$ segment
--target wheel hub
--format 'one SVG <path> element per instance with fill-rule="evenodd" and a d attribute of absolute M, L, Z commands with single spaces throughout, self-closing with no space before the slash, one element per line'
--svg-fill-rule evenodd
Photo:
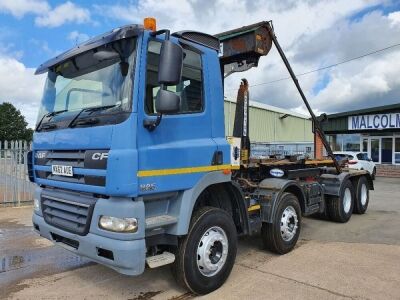
<path fill-rule="evenodd" d="M 367 188 L 365 184 L 362 184 L 361 189 L 361 202 L 362 206 L 366 206 L 365 205 L 367 201 L 368 193 L 367 195 L 368 191 Z"/>
<path fill-rule="evenodd" d="M 280 224 L 280 229 L 281 235 L 284 241 L 288 241 L 292 240 L 295 235 L 297 231 L 298 225 L 298 219 L 297 214 L 295 210 L 292 206 L 288 206 L 283 212 L 281 217 Z"/>
<path fill-rule="evenodd" d="M 351 206 L 351 192 L 349 188 L 346 188 L 344 194 L 343 201 L 343 205 L 344 211 L 346 214 L 349 213 Z"/>
<path fill-rule="evenodd" d="M 228 253 L 228 241 L 227 236 L 224 230 L 218 226 L 214 226 L 207 230 L 202 237 L 199 242 L 197 249 L 197 265 L 199 270 L 201 274 L 208 277 L 212 276 L 219 272 L 225 264 Z"/>

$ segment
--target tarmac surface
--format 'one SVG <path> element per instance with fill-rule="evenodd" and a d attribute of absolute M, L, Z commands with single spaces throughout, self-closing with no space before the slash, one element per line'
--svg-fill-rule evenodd
<path fill-rule="evenodd" d="M 208 295 L 198 298 L 211 299 L 359 299 L 400 299 L 400 179 L 378 178 L 375 182 L 375 191 L 371 192 L 369 209 L 365 215 L 354 215 L 347 224 L 339 224 L 313 218 L 303 218 L 303 228 L 297 247 L 290 253 L 282 256 L 276 255 L 262 249 L 260 238 L 246 238 L 240 240 L 236 263 L 228 280 L 220 289 Z M 142 276 L 132 277 L 121 275 L 103 266 L 91 262 L 54 245 L 33 232 L 31 222 L 32 206 L 21 208 L 0 208 L 0 299 L 96 299 L 100 298 L 119 299 L 170 299 L 179 300 L 196 298 L 195 296 L 178 286 L 174 281 L 168 266 L 155 269 L 147 269 Z"/>

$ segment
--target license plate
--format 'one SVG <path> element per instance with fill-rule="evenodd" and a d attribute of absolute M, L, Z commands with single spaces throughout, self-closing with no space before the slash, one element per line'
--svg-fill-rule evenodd
<path fill-rule="evenodd" d="M 73 175 L 73 170 L 72 166 L 56 165 L 52 165 L 52 174 L 55 175 L 65 176 L 72 177 Z"/>

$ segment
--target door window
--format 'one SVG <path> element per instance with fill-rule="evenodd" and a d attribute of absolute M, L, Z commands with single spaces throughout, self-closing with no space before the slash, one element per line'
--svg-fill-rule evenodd
<path fill-rule="evenodd" d="M 392 158 L 393 152 L 393 139 L 391 138 L 382 138 L 381 153 L 381 163 L 384 164 L 392 164 L 393 160 Z"/>
<path fill-rule="evenodd" d="M 380 161 L 379 156 L 380 156 L 379 152 L 379 148 L 380 140 L 378 139 L 372 139 L 370 140 L 371 144 L 371 159 L 375 162 L 379 163 Z"/>
<path fill-rule="evenodd" d="M 366 153 L 361 153 L 357 154 L 357 159 L 360 160 L 364 161 L 368 161 L 368 154 Z"/>
<path fill-rule="evenodd" d="M 352 160 L 354 157 L 352 155 L 342 154 L 335 154 L 336 161 L 337 160 L 339 161 L 344 160 Z"/>
<path fill-rule="evenodd" d="M 184 47 L 183 48 L 184 56 L 181 82 L 177 85 L 173 86 L 168 86 L 167 90 L 174 92 L 180 96 L 181 100 L 179 113 L 191 113 L 202 112 L 204 107 L 203 94 L 201 55 L 198 53 Z M 161 42 L 155 41 L 149 41 L 146 77 L 146 85 L 145 110 L 147 114 L 153 114 L 157 113 L 155 107 L 156 96 L 160 86 L 158 82 L 158 71 L 161 46 Z"/>
<path fill-rule="evenodd" d="M 363 139 L 362 142 L 362 151 L 364 152 L 368 152 L 368 139 Z"/>
<path fill-rule="evenodd" d="M 395 151 L 394 156 L 395 162 L 396 164 L 400 164 L 400 137 L 396 137 L 395 140 L 395 149 L 394 149 Z"/>

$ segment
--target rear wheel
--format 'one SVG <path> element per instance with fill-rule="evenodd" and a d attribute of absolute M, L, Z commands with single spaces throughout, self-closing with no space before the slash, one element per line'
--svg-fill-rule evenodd
<path fill-rule="evenodd" d="M 354 188 L 350 180 L 347 180 L 342 183 L 342 186 L 339 197 L 332 196 L 327 199 L 327 208 L 329 216 L 332 221 L 343 223 L 347 222 L 350 218 L 352 214 L 353 210 L 354 202 Z"/>
<path fill-rule="evenodd" d="M 237 246 L 237 237 L 236 228 L 230 215 L 225 211 L 221 209 L 212 207 L 203 207 L 194 213 L 189 230 L 189 233 L 179 241 L 176 258 L 172 268 L 173 273 L 177 282 L 197 294 L 207 294 L 219 288 L 227 279 L 231 271 L 235 261 Z"/>
<path fill-rule="evenodd" d="M 364 214 L 366 211 L 368 207 L 369 201 L 369 193 L 368 184 L 367 180 L 365 176 L 361 176 L 357 182 L 357 187 L 356 191 L 354 209 L 354 213 L 360 214 Z"/>
<path fill-rule="evenodd" d="M 271 251 L 280 254 L 284 254 L 290 252 L 295 246 L 299 237 L 301 226 L 301 209 L 297 197 L 290 193 L 284 193 L 278 201 L 277 208 L 274 219 L 272 223 L 263 223 L 261 232 L 264 246 Z"/>

